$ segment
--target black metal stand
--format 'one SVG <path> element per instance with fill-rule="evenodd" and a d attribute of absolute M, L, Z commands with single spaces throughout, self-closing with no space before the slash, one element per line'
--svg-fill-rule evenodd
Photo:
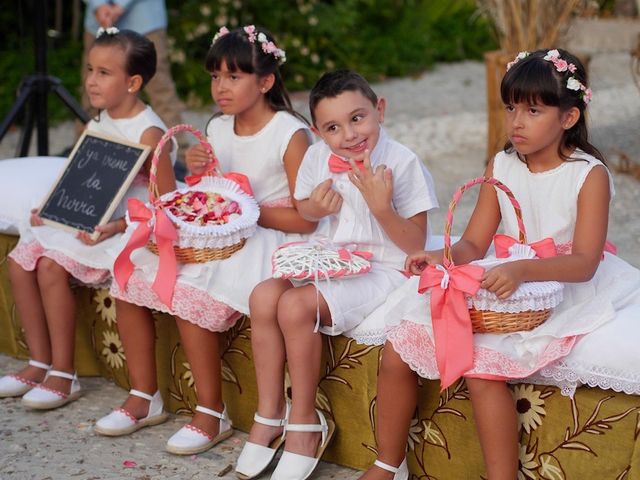
<path fill-rule="evenodd" d="M 47 0 L 35 0 L 34 5 L 35 73 L 24 78 L 19 87 L 19 94 L 10 111 L 0 125 L 0 141 L 1 141 L 20 112 L 25 108 L 24 124 L 16 156 L 27 156 L 33 130 L 34 123 L 37 127 L 37 147 L 38 155 L 48 155 L 49 146 L 48 129 L 48 116 L 47 99 L 49 92 L 53 91 L 72 112 L 85 123 L 91 120 L 89 116 L 71 94 L 64 88 L 59 78 L 47 75 L 47 48 L 46 44 L 47 18 Z"/>

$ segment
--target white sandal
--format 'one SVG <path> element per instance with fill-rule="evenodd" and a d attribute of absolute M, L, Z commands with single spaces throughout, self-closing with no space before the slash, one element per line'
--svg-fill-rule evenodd
<path fill-rule="evenodd" d="M 10 374 L 0 378 L 0 398 L 22 396 L 40 383 L 32 381 L 16 374 Z M 29 359 L 28 365 L 44 370 L 48 372 L 52 366 L 35 360 Z"/>
<path fill-rule="evenodd" d="M 120 407 L 114 410 L 109 414 L 103 417 L 96 422 L 94 429 L 95 432 L 106 436 L 120 436 L 132 433 L 144 427 L 160 424 L 167 420 L 168 415 L 163 408 L 163 400 L 158 390 L 153 396 L 139 390 L 131 389 L 129 394 L 149 401 L 148 415 L 140 419 L 135 418 L 131 413 Z"/>
<path fill-rule="evenodd" d="M 55 370 L 48 370 L 45 380 L 50 376 L 71 380 L 70 390 L 69 394 L 47 387 L 41 384 L 35 386 L 22 397 L 22 404 L 28 408 L 45 410 L 58 408 L 77 399 L 82 395 L 82 390 L 77 375 Z"/>
<path fill-rule="evenodd" d="M 219 432 L 217 436 L 213 437 L 206 432 L 190 424 L 185 425 L 179 430 L 167 441 L 166 450 L 177 455 L 190 455 L 200 453 L 209 449 L 218 443 L 230 437 L 233 433 L 232 424 L 229 418 L 225 407 L 222 413 L 216 411 L 202 406 L 198 405 L 195 410 L 220 419 L 219 426 Z"/>
<path fill-rule="evenodd" d="M 281 434 L 277 437 L 267 446 L 261 445 L 247 441 L 244 446 L 238 458 L 235 471 L 238 478 L 244 480 L 248 480 L 256 477 L 266 470 L 273 460 L 277 452 L 284 444 L 286 433 L 286 427 Z M 288 421 L 291 406 L 289 402 L 286 402 L 284 418 L 278 419 L 272 419 L 260 416 L 257 412 L 254 415 L 254 421 L 261 424 L 273 427 L 285 427 Z"/>
<path fill-rule="evenodd" d="M 393 480 L 409 480 L 409 474 L 406 457 L 398 467 L 394 467 L 379 460 L 375 459 L 374 465 L 382 469 L 390 472 L 394 474 Z"/>
<path fill-rule="evenodd" d="M 293 424 L 287 423 L 285 426 L 285 431 L 308 432 L 322 432 L 321 439 L 314 457 L 311 457 L 290 452 L 285 450 L 280 458 L 278 464 L 271 477 L 271 480 L 305 480 L 309 478 L 317 466 L 335 431 L 335 424 L 332 419 L 327 420 L 321 411 L 316 409 L 320 424 Z"/>

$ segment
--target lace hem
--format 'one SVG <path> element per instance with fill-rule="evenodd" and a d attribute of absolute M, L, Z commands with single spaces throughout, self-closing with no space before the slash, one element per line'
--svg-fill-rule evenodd
<path fill-rule="evenodd" d="M 506 379 L 522 379 L 531 375 L 552 362 L 567 355 L 573 347 L 577 338 L 572 336 L 555 340 L 549 343 L 543 352 L 534 358 L 521 362 L 497 351 L 474 345 L 474 363 L 473 368 L 466 372 L 464 376 L 477 377 L 489 376 Z M 435 379 L 440 377 L 436 362 L 435 346 L 428 332 L 423 326 L 405 320 L 399 325 L 387 330 L 387 340 L 392 344 L 394 349 L 409 366 L 413 370 L 424 378 Z"/>
<path fill-rule="evenodd" d="M 583 367 L 577 363 L 560 361 L 542 369 L 533 376 L 526 380 L 535 383 L 541 383 L 547 385 L 554 385 L 559 387 L 563 395 L 572 397 L 579 386 L 584 385 L 605 390 L 609 390 L 630 395 L 640 395 L 640 373 L 619 370 L 596 366 Z"/>
<path fill-rule="evenodd" d="M 360 333 L 355 333 L 352 331 L 343 332 L 343 335 L 348 337 L 354 339 L 357 343 L 370 346 L 377 346 L 384 345 L 387 338 L 386 333 L 384 328 L 380 330 L 376 330 L 368 331 Z"/>
<path fill-rule="evenodd" d="M 222 332 L 227 330 L 235 324 L 239 317 L 236 311 L 228 305 L 214 299 L 206 292 L 193 287 L 176 284 L 171 308 L 161 302 L 156 293 L 152 290 L 151 285 L 142 278 L 138 273 L 134 272 L 127 284 L 126 292 L 119 289 L 117 282 L 113 282 L 110 289 L 110 294 L 114 297 L 134 304 L 177 316 L 207 330 L 214 332 Z"/>
<path fill-rule="evenodd" d="M 36 240 L 26 243 L 19 243 L 9 255 L 17 263 L 24 269 L 28 271 L 34 271 L 40 258 L 44 257 L 49 258 L 65 269 L 70 275 L 84 284 L 96 288 L 101 288 L 109 286 L 111 279 L 109 270 L 105 269 L 100 269 L 87 266 L 75 260 L 56 250 L 46 249 Z"/>

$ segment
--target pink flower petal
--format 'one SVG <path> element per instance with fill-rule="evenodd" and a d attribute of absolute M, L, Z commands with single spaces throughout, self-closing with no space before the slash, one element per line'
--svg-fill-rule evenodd
<path fill-rule="evenodd" d="M 131 460 L 125 460 L 123 463 L 124 468 L 135 468 L 137 467 L 137 463 L 135 461 Z"/>

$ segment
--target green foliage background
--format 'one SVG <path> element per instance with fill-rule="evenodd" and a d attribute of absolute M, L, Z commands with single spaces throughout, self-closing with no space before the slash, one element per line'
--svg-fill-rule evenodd
<path fill-rule="evenodd" d="M 283 74 L 290 91 L 308 89 L 324 71 L 344 67 L 356 69 L 372 82 L 394 76 L 417 75 L 437 62 L 481 58 L 483 52 L 497 47 L 486 19 L 476 14 L 475 0 L 166 0 L 169 16 L 172 70 L 180 96 L 193 108 L 210 104 L 209 77 L 204 70 L 204 59 L 212 37 L 221 25 L 231 27 L 253 23 L 268 28 L 275 36 L 279 46 L 287 51 L 287 62 L 283 67 Z M 0 13 L 0 117 L 7 114 L 15 98 L 21 79 L 34 72 L 33 23 L 33 1 L 6 2 Z M 71 2 L 62 2 L 60 29 L 48 38 L 48 73 L 61 79 L 64 87 L 79 98 L 82 18 L 74 39 L 73 13 Z M 54 95 L 49 95 L 50 117 L 56 120 L 71 118 L 71 114 Z M 54 24 L 55 2 L 49 2 L 49 26 Z"/>

